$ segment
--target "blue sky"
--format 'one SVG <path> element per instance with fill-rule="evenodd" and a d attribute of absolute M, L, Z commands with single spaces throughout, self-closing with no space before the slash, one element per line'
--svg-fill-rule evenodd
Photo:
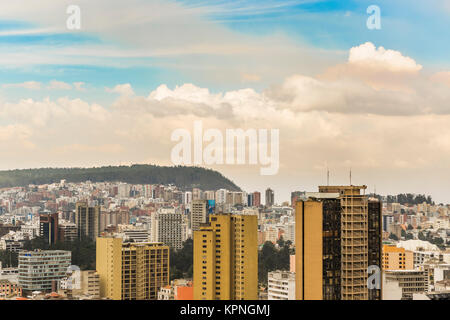
<path fill-rule="evenodd" d="M 146 94 L 163 83 L 171 87 L 188 82 L 207 87 L 214 91 L 230 90 L 251 86 L 259 90 L 290 75 L 281 71 L 272 77 L 269 73 L 256 83 L 249 84 L 237 81 L 230 74 L 229 79 L 219 79 L 211 70 L 223 63 L 230 68 L 240 68 L 240 56 L 221 56 L 220 52 L 171 53 L 145 57 L 145 51 L 151 52 L 156 47 L 144 45 L 137 39 L 135 43 L 130 43 L 122 38 L 112 35 L 107 21 L 100 29 L 83 28 L 79 31 L 71 31 L 64 28 L 54 28 L 44 20 L 36 19 L 32 11 L 15 16 L 13 12 L 8 16 L 0 15 L 0 54 L 20 54 L 25 56 L 24 62 L 19 55 L 16 63 L 4 63 L 0 70 L 0 84 L 30 81 L 46 83 L 52 80 L 68 82 L 85 82 L 86 92 L 57 92 L 46 90 L 44 84 L 42 90 L 1 90 L 3 99 L 20 99 L 25 95 L 34 99 L 62 96 L 92 98 L 107 102 L 114 98 L 104 93 L 104 88 L 123 83 L 130 83 L 138 94 Z M 179 10 L 180 15 L 192 15 L 194 19 L 201 20 L 201 25 L 211 25 L 225 33 L 230 45 L 235 40 L 242 45 L 248 39 L 257 43 L 266 39 L 264 45 L 270 45 L 270 37 L 283 37 L 282 42 L 305 49 L 327 52 L 335 56 L 329 64 L 346 61 L 348 49 L 368 41 L 378 46 L 400 51 L 432 70 L 450 69 L 450 33 L 450 8 L 444 8 L 445 1 L 427 1 L 426 5 L 421 1 L 395 1 L 287 0 L 211 1 L 181 0 L 173 3 Z M 118 48 L 128 50 L 141 50 L 139 55 L 121 57 L 78 55 L 76 50 L 92 48 L 114 52 Z M 382 16 L 382 30 L 368 30 L 365 25 L 368 16 L 365 9 L 372 4 L 380 5 Z M 135 37 L 144 39 L 149 28 L 165 28 L 164 23 L 153 24 L 150 19 L 131 29 Z M 37 52 L 53 54 L 58 58 L 65 49 L 70 49 L 71 54 L 58 61 L 33 61 L 33 55 Z M 167 34 L 170 39 L 162 44 L 168 48 L 183 44 L 183 34 L 177 39 L 177 33 L 172 30 Z M 323 62 L 308 71 L 299 66 L 291 72 L 309 74 L 318 73 L 326 67 Z M 91 10 L 88 2 L 79 1 L 83 20 Z M 277 60 L 266 61 L 272 69 L 277 69 Z M 200 41 L 209 41 L 209 35 L 199 35 Z M 176 20 L 167 19 L 167 24 L 176 24 Z M 64 22 L 65 16 L 63 11 L 59 22 Z M 202 61 L 209 62 L 211 66 L 204 65 Z M 183 21 L 178 27 L 183 29 Z"/>
<path fill-rule="evenodd" d="M 254 168 L 235 166 L 215 167 L 248 191 L 263 190 L 269 185 L 283 196 L 277 200 L 288 200 L 291 190 L 313 190 L 324 180 L 326 165 L 333 171 L 333 183 L 347 183 L 348 169 L 353 168 L 355 182 L 375 186 L 383 193 L 410 192 L 430 193 L 449 203 L 450 188 L 442 178 L 450 173 L 450 33 L 450 2 L 446 0 L 329 0 L 209 0 L 39 0 L 39 6 L 30 6 L 30 0 L 14 0 L 0 4 L 0 147 L 3 151 L 0 169 L 44 167 L 111 165 L 122 163 L 153 163 L 171 165 L 172 131 L 183 126 L 190 130 L 193 120 L 204 120 L 206 125 L 223 130 L 230 128 L 280 128 L 280 173 L 272 177 L 260 176 Z M 81 30 L 69 30 L 66 26 L 68 5 L 79 5 L 81 12 Z M 369 5 L 378 5 L 381 10 L 381 30 L 369 30 L 366 26 Z"/>

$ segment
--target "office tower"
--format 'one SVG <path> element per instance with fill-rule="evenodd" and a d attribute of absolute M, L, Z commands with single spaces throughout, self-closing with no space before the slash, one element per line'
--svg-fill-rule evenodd
<path fill-rule="evenodd" d="M 208 214 L 208 201 L 206 200 L 193 200 L 191 204 L 192 209 L 191 212 L 191 226 L 192 232 L 199 230 L 200 226 L 200 224 L 205 223 L 207 222 Z"/>
<path fill-rule="evenodd" d="M 106 237 L 97 239 L 96 248 L 96 269 L 100 278 L 100 296 L 115 300 L 156 300 L 159 289 L 169 284 L 169 247 L 159 243 L 124 243 L 120 237 Z"/>
<path fill-rule="evenodd" d="M 78 230 L 78 239 L 88 238 L 94 241 L 98 237 L 100 230 L 100 206 L 90 207 L 86 202 L 77 202 L 75 211 L 75 222 L 77 226 Z"/>
<path fill-rule="evenodd" d="M 152 228 L 151 232 L 152 242 L 160 242 L 168 246 L 177 250 L 182 249 L 182 230 L 183 218 L 181 213 L 176 211 L 176 208 L 160 208 L 157 212 L 152 214 L 151 227 Z"/>
<path fill-rule="evenodd" d="M 252 206 L 258 207 L 261 206 L 261 193 L 256 191 L 253 194 L 253 201 Z"/>
<path fill-rule="evenodd" d="M 24 290 L 29 292 L 34 291 L 51 291 L 53 287 L 52 284 L 64 278 L 71 264 L 71 251 L 55 250 L 36 250 L 34 251 L 20 251 L 18 261 L 19 267 L 19 277 L 18 275 L 19 284 Z"/>
<path fill-rule="evenodd" d="M 269 207 L 273 206 L 274 202 L 274 193 L 272 189 L 268 188 L 265 193 L 265 202 L 267 207 Z"/>
<path fill-rule="evenodd" d="M 378 201 L 370 201 L 360 190 L 366 190 L 366 186 L 321 186 L 318 193 L 305 193 L 306 200 L 296 202 L 296 228 L 295 232 L 296 242 L 296 298 L 302 300 L 358 300 L 381 299 L 381 289 L 373 289 L 369 290 L 367 282 L 369 265 L 381 268 L 381 207 Z M 369 205 L 371 216 L 369 220 Z"/>
<path fill-rule="evenodd" d="M 58 213 L 55 213 L 51 214 L 40 214 L 39 216 L 40 232 L 40 236 L 45 238 L 48 243 L 52 244 L 56 243 L 59 239 L 58 238 Z"/>
<path fill-rule="evenodd" d="M 268 300 L 295 300 L 295 273 L 287 271 L 273 271 L 268 273 Z"/>
<path fill-rule="evenodd" d="M 257 233 L 257 215 L 214 214 L 209 216 L 209 223 L 201 225 L 200 230 L 194 232 L 194 271 L 193 275 L 194 289 L 194 300 L 258 300 L 258 256 Z"/>

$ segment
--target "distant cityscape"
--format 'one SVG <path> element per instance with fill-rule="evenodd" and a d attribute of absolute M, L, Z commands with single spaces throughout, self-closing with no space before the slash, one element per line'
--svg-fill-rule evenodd
<path fill-rule="evenodd" d="M 270 188 L 249 193 L 241 191 L 192 189 L 187 191 L 174 185 L 147 184 L 143 185 L 114 182 L 92 182 L 72 183 L 62 180 L 57 183 L 0 189 L 0 299 L 9 300 L 302 300 L 415 300 L 448 299 L 450 294 L 450 204 L 434 204 L 430 196 L 406 194 L 386 197 L 366 193 L 367 186 L 319 186 L 317 191 L 292 191 L 291 202 L 277 203 L 274 191 Z"/>

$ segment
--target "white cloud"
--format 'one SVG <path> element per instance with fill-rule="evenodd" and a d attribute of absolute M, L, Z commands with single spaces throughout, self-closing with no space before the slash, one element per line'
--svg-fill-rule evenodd
<path fill-rule="evenodd" d="M 79 91 L 86 91 L 86 88 L 84 88 L 85 83 L 83 82 L 74 82 L 73 84 L 76 90 Z"/>
<path fill-rule="evenodd" d="M 70 90 L 72 89 L 72 85 L 61 81 L 53 80 L 51 80 L 47 88 L 47 89 L 52 90 Z"/>
<path fill-rule="evenodd" d="M 351 48 L 350 51 L 348 62 L 359 67 L 374 69 L 385 70 L 396 72 L 416 72 L 421 70 L 422 66 L 416 63 L 412 58 L 404 56 L 399 51 L 391 50 L 387 50 L 381 46 L 376 48 L 374 44 L 370 42 L 367 42 L 359 46 Z"/>
<path fill-rule="evenodd" d="M 120 84 L 118 85 L 117 85 L 113 88 L 106 88 L 105 90 L 110 93 L 117 93 L 123 96 L 130 96 L 134 95 L 134 92 L 131 85 L 129 84 Z"/>
<path fill-rule="evenodd" d="M 29 81 L 21 83 L 5 84 L 1 86 L 4 88 L 22 88 L 26 89 L 35 90 L 41 89 L 42 84 L 40 82 L 32 81 Z"/>
<path fill-rule="evenodd" d="M 228 128 L 251 128 L 280 129 L 280 174 L 268 180 L 259 180 L 258 169 L 246 166 L 214 167 L 232 178 L 240 185 L 249 190 L 269 184 L 279 188 L 313 190 L 325 175 L 322 167 L 326 161 L 332 170 L 332 183 L 345 183 L 349 166 L 353 167 L 355 183 L 377 183 L 377 189 L 387 192 L 431 192 L 444 199 L 446 190 L 442 186 L 442 177 L 450 173 L 450 145 L 447 141 L 450 136 L 450 88 L 444 83 L 430 81 L 429 77 L 419 73 L 412 76 L 396 78 L 396 83 L 387 82 L 386 87 L 376 88 L 367 81 L 368 70 L 357 72 L 358 68 L 353 64 L 344 77 L 314 77 L 303 75 L 294 75 L 260 93 L 251 88 L 217 93 L 193 84 L 185 84 L 171 88 L 163 84 L 145 96 L 135 95 L 131 84 L 120 84 L 107 91 L 121 94 L 111 106 L 89 103 L 80 99 L 35 100 L 25 99 L 15 103 L 0 103 L 0 119 L 8 124 L 0 128 L 0 147 L 2 151 L 2 165 L 12 167 L 61 166 L 116 164 L 120 162 L 147 162 L 170 165 L 170 152 L 173 145 L 170 139 L 172 131 L 178 128 L 192 129 L 193 121 L 201 119 L 205 128 L 216 128 L 223 131 Z M 399 71 L 384 70 L 381 74 L 388 78 Z M 392 90 L 401 82 L 408 91 Z M 425 181 L 433 181 L 431 186 L 425 185 Z M 345 172 L 339 179 L 338 172 Z M 33 150 L 33 158 L 28 155 Z"/>

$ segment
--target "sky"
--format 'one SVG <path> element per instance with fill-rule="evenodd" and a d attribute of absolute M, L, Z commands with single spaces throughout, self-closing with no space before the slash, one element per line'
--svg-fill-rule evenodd
<path fill-rule="evenodd" d="M 145 163 L 172 165 L 171 152 L 175 144 L 170 137 L 176 129 L 183 128 L 193 133 L 194 121 L 202 121 L 204 129 L 217 129 L 224 134 L 227 129 L 279 129 L 280 168 L 276 175 L 260 175 L 260 165 L 201 165 L 218 170 L 248 192 L 274 189 L 276 202 L 288 201 L 292 190 L 316 191 L 318 185 L 326 184 L 326 172 L 329 167 L 331 184 L 348 184 L 350 168 L 353 184 L 367 185 L 368 191 L 382 194 L 413 193 L 431 194 L 437 202 L 450 203 L 450 8 L 450 2 L 445 0 L 348 1 L 306 0 L 175 1 L 149 0 L 41 0 L 39 6 L 30 6 L 31 0 L 17 0 L 0 5 L 0 170 L 21 168 L 91 166 Z M 381 13 L 381 29 L 369 30 L 367 7 L 377 4 Z M 68 29 L 67 22 L 74 13 L 66 10 L 74 4 L 80 9 L 80 29 Z"/>

